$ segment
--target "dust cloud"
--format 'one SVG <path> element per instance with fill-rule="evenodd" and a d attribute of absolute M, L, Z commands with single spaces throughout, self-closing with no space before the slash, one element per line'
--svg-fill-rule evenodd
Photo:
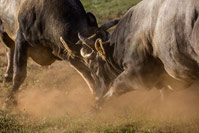
<path fill-rule="evenodd" d="M 149 91 L 137 91 L 131 92 L 116 98 L 114 98 L 106 103 L 101 111 L 97 113 L 92 113 L 92 107 L 94 104 L 94 98 L 91 94 L 84 80 L 80 77 L 78 73 L 70 67 L 68 63 L 64 62 L 55 62 L 52 66 L 43 68 L 37 65 L 30 60 L 29 59 L 28 68 L 28 72 L 27 77 L 25 81 L 22 86 L 18 96 L 18 104 L 17 109 L 22 113 L 28 114 L 37 117 L 62 117 L 67 114 L 75 116 L 101 116 L 106 119 L 110 120 L 120 114 L 126 118 L 130 116 L 134 119 L 138 118 L 159 120 L 174 120 L 181 119 L 185 120 L 190 119 L 199 118 L 199 92 L 198 88 L 199 84 L 194 85 L 188 89 L 184 90 L 180 90 L 174 91 L 168 95 L 164 100 L 161 100 L 161 96 L 159 90 L 153 89 Z M 1 58 L 1 67 L 5 67 L 5 57 L 4 54 Z M 2 90 L 4 89 L 2 84 L 0 84 Z M 1 103 L 2 101 L 3 95 L 0 99 Z M 1 69 L 3 74 L 4 69 Z M 0 52 L 3 53 L 4 51 Z"/>
<path fill-rule="evenodd" d="M 26 80 L 33 80 L 33 85 L 32 83 L 22 86 L 22 89 L 18 96 L 18 110 L 31 115 L 35 116 L 61 117 L 67 114 L 74 115 L 83 114 L 89 111 L 88 109 L 92 106 L 94 99 L 91 94 L 86 84 L 80 76 L 70 67 L 68 63 L 62 62 L 57 62 L 50 67 L 42 68 L 34 67 L 33 73 L 37 68 L 41 72 L 36 75 L 32 75 L 32 73 L 28 76 L 34 76 Z"/>
<path fill-rule="evenodd" d="M 184 121 L 198 117 L 199 119 L 199 90 L 197 89 L 199 84 L 196 84 L 191 87 L 187 89 L 180 90 L 180 89 L 175 90 L 170 93 L 162 100 L 159 90 L 155 89 L 148 91 L 140 90 L 142 91 L 134 91 L 113 99 L 106 103 L 101 111 L 97 113 L 92 112 L 92 107 L 94 104 L 94 98 L 91 94 L 87 86 L 81 77 L 66 63 L 61 62 L 57 62 L 49 68 L 36 68 L 28 75 L 35 77 L 32 79 L 27 79 L 28 81 L 32 80 L 36 80 L 34 84 L 30 83 L 28 85 L 24 85 L 20 94 L 19 93 L 18 102 L 19 102 L 18 109 L 23 112 L 35 116 L 39 117 L 43 116 L 54 117 L 61 117 L 67 114 L 74 116 L 87 116 L 91 115 L 102 116 L 102 117 L 110 120 L 119 114 L 123 114 L 124 118 L 130 115 L 136 119 L 137 116 L 142 117 L 145 119 L 149 119 L 165 121 L 171 120 L 178 120 L 183 119 Z M 38 73 L 34 76 L 33 73 Z"/>

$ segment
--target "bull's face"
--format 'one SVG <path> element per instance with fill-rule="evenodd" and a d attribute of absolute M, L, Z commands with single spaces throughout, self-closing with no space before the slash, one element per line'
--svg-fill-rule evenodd
<path fill-rule="evenodd" d="M 106 57 L 107 56 L 106 52 L 107 53 L 111 52 L 109 40 L 110 39 L 110 35 L 107 31 L 107 29 L 115 25 L 118 23 L 118 20 L 115 20 L 111 22 L 110 23 L 105 25 L 109 25 L 108 28 L 105 28 L 105 30 L 101 29 L 95 34 L 92 36 L 88 38 L 86 38 L 82 36 L 79 34 L 80 43 L 82 46 L 80 53 L 82 57 L 85 64 L 86 64 L 90 71 L 95 83 L 96 89 L 96 98 L 101 98 L 107 91 L 112 81 L 112 79 L 109 73 L 109 69 Z"/>
<path fill-rule="evenodd" d="M 94 34 L 91 36 L 87 38 L 84 37 L 79 34 L 78 33 L 79 41 L 77 44 L 82 45 L 82 48 L 80 52 L 83 58 L 86 59 L 91 59 L 95 58 L 97 54 L 100 54 L 102 57 L 104 52 L 102 42 L 104 43 L 109 41 L 110 37 L 110 33 L 107 30 L 112 27 L 116 25 L 117 23 L 118 25 L 119 20 L 116 19 L 116 20 L 111 21 L 104 24 L 100 27 L 98 29 L 95 34 Z"/>
<path fill-rule="evenodd" d="M 98 39 L 95 41 L 85 38 L 80 35 L 79 36 L 80 40 L 82 41 L 83 45 L 81 49 L 80 53 L 86 66 L 87 66 L 90 71 L 95 83 L 94 83 L 96 87 L 96 98 L 98 99 L 102 97 L 107 91 L 111 82 L 111 80 L 109 77 L 106 65 L 107 65 L 106 58 L 106 52 L 104 51 L 108 49 L 104 49 L 103 43 L 101 39 Z M 108 45 L 110 44 L 105 44 Z M 95 47 L 92 47 L 93 46 Z"/>
<path fill-rule="evenodd" d="M 87 38 L 83 37 L 82 35 L 78 34 L 80 41 L 77 42 L 76 46 L 81 46 L 80 52 L 77 53 L 81 53 L 79 55 L 75 55 L 75 51 L 72 51 L 62 39 L 61 40 L 66 49 L 67 49 L 68 53 L 71 53 L 71 56 L 81 56 L 79 57 L 89 70 L 92 76 L 96 90 L 95 89 L 96 98 L 101 98 L 106 92 L 111 82 L 108 73 L 107 75 L 106 64 L 106 55 L 105 50 L 103 45 L 107 45 L 106 46 L 110 43 L 108 43 L 110 36 L 109 32 L 106 31 L 111 27 L 115 25 L 120 21 L 116 20 L 113 20 L 115 21 L 112 21 L 102 25 L 97 31 L 95 34 Z"/>

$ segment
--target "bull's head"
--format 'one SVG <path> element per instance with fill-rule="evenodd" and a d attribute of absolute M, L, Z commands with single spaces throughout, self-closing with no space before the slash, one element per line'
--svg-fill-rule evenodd
<path fill-rule="evenodd" d="M 79 47 L 80 45 L 81 47 L 80 52 L 76 55 L 69 47 L 65 41 L 61 38 L 60 39 L 65 48 L 70 55 L 70 56 L 81 56 L 82 60 L 88 68 L 90 70 L 96 89 L 96 98 L 100 98 L 104 95 L 108 88 L 110 84 L 109 75 L 105 74 L 106 72 L 106 68 L 104 68 L 104 64 L 106 63 L 106 46 L 108 46 L 110 37 L 109 31 L 108 33 L 107 30 L 115 25 L 120 21 L 118 20 L 114 20 L 107 23 L 106 23 L 99 27 L 96 33 L 89 37 L 88 38 L 78 34 L 79 40 L 76 45 Z"/>
<path fill-rule="evenodd" d="M 82 42 L 83 46 L 80 52 L 81 56 L 85 59 L 86 59 L 90 60 L 95 58 L 96 55 L 99 55 L 105 62 L 106 58 L 106 54 L 104 48 L 104 43 L 103 43 L 101 38 L 99 38 L 94 41 L 87 38 L 85 38 L 79 34 L 79 36 L 78 34 L 79 38 Z"/>
<path fill-rule="evenodd" d="M 107 92 L 110 85 L 112 81 L 114 76 L 110 74 L 112 73 L 109 66 L 108 67 L 109 64 L 107 62 L 108 58 L 107 56 L 111 55 L 113 51 L 113 49 L 111 45 L 110 44 L 110 35 L 107 31 L 107 30 L 115 25 L 119 22 L 118 20 L 114 20 L 104 24 L 100 27 L 98 32 L 90 37 L 86 38 L 79 34 L 78 36 L 80 40 L 82 47 L 80 51 L 80 54 L 86 63 L 85 63 L 90 70 L 91 72 L 91 74 L 95 82 L 96 90 L 96 98 L 99 99 Z"/>
<path fill-rule="evenodd" d="M 118 20 L 115 20 L 108 22 L 104 24 L 99 28 L 95 34 L 87 38 L 84 37 L 79 34 L 78 35 L 78 36 L 80 40 L 78 43 L 78 44 L 82 44 L 82 48 L 80 52 L 82 57 L 86 59 L 92 59 L 98 54 L 103 58 L 101 59 L 106 60 L 106 56 L 104 48 L 104 44 L 105 46 L 108 42 L 110 38 L 110 33 L 106 31 L 115 25 L 120 21 Z"/>
<path fill-rule="evenodd" d="M 89 37 L 87 38 L 80 35 L 80 33 L 78 33 L 78 36 L 79 40 L 76 44 L 76 45 L 78 48 L 75 49 L 79 49 L 79 47 L 80 45 L 82 48 L 80 52 L 83 58 L 88 58 L 88 59 L 92 57 L 93 53 L 98 51 L 101 56 L 105 59 L 105 57 L 102 42 L 105 42 L 109 40 L 110 38 L 110 34 L 107 30 L 114 26 L 118 24 L 119 20 L 118 19 L 107 22 L 99 27 L 100 28 L 95 29 L 95 33 Z M 66 51 L 68 52 L 69 56 L 75 56 L 74 51 L 71 50 L 69 46 L 66 42 L 61 36 L 60 39 L 60 40 L 65 48 Z M 75 52 L 77 52 L 76 50 Z"/>

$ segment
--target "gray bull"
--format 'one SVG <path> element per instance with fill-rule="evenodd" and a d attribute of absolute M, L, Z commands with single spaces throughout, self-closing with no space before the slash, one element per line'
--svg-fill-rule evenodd
<path fill-rule="evenodd" d="M 81 50 L 81 54 L 84 59 L 85 63 L 92 73 L 91 73 L 94 78 L 97 89 L 101 91 L 100 96 L 98 94 L 99 102 L 102 102 L 114 95 L 120 95 L 129 91 L 143 89 L 149 89 L 161 83 L 161 76 L 164 74 L 168 74 L 171 79 L 176 82 L 182 82 L 187 87 L 195 81 L 199 79 L 199 16 L 198 18 L 199 10 L 199 0 L 143 0 L 137 5 L 131 8 L 122 19 L 111 36 L 110 41 L 105 42 L 100 39 L 87 39 L 80 35 L 79 37 L 86 46 L 84 45 Z M 91 52 L 87 52 L 89 48 Z"/>
<path fill-rule="evenodd" d="M 108 32 L 105 31 L 117 23 L 116 21 L 112 21 L 105 24 L 98 28 L 95 16 L 91 13 L 86 13 L 80 1 L 81 0 L 0 0 L 0 17 L 1 23 L 0 27 L 3 41 L 7 46 L 9 62 L 8 63 L 8 68 L 5 75 L 6 79 L 12 79 L 12 73 L 13 75 L 13 85 L 12 90 L 9 96 L 8 102 L 10 105 L 10 99 L 12 99 L 11 104 L 16 102 L 15 99 L 15 94 L 26 77 L 27 58 L 31 57 L 34 61 L 43 66 L 52 64 L 56 60 L 65 60 L 69 61 L 72 66 L 79 72 L 89 85 L 92 92 L 95 93 L 95 87 L 93 83 L 93 79 L 90 74 L 90 70 L 83 64 L 78 56 L 70 57 L 74 53 L 79 54 L 79 47 L 74 47 L 75 43 L 79 40 L 77 34 L 79 32 L 86 36 L 90 36 L 91 34 L 98 33 L 98 37 L 102 37 L 106 41 L 108 38 Z M 65 50 L 64 46 L 72 48 L 73 52 Z M 67 46 L 61 43 L 64 39 L 67 43 Z M 14 75 L 13 72 L 13 62 L 14 64 Z"/>

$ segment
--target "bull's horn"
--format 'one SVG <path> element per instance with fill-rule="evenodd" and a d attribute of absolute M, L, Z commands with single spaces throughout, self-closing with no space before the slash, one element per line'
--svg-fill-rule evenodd
<path fill-rule="evenodd" d="M 100 29 L 106 30 L 105 31 L 118 24 L 119 23 L 119 19 L 115 19 L 115 20 L 110 21 L 100 26 Z"/>
<path fill-rule="evenodd" d="M 94 51 L 92 44 L 93 45 L 94 45 L 94 41 L 91 40 L 80 35 L 80 33 L 78 33 L 78 37 L 82 42 L 82 43 L 88 47 L 93 51 Z"/>
<path fill-rule="evenodd" d="M 97 39 L 95 43 L 95 48 L 99 54 L 102 58 L 104 60 L 106 60 L 106 56 L 105 52 L 102 41 L 101 39 Z"/>
<path fill-rule="evenodd" d="M 95 37 L 96 35 L 96 33 L 88 37 L 88 39 L 91 39 Z"/>
<path fill-rule="evenodd" d="M 68 45 L 62 37 L 60 37 L 60 40 L 67 52 L 69 56 L 75 56 L 71 49 L 70 49 Z"/>
<path fill-rule="evenodd" d="M 92 49 L 92 52 L 85 54 L 84 50 L 83 52 L 83 47 L 80 51 L 80 53 L 82 57 L 87 59 L 91 59 L 92 56 L 94 52 Z"/>

